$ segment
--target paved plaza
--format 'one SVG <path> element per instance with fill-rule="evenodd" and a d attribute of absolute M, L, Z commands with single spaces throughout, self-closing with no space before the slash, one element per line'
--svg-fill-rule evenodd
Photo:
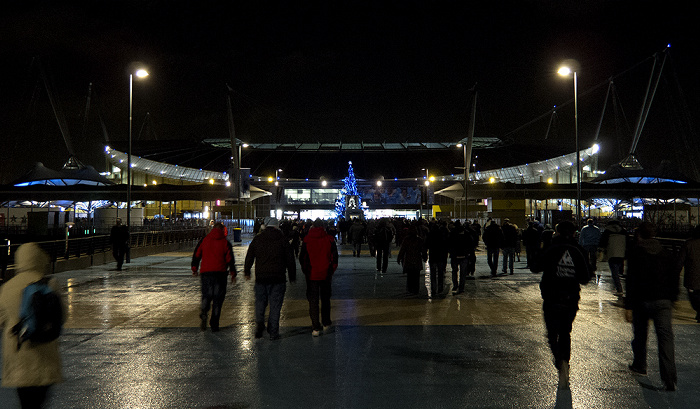
<path fill-rule="evenodd" d="M 601 265 L 604 278 L 583 288 L 579 314 L 574 322 L 570 390 L 557 391 L 557 376 L 544 335 L 538 275 L 526 271 L 524 254 L 516 264 L 515 274 L 490 278 L 484 251 L 478 253 L 476 278 L 468 281 L 465 293 L 453 297 L 448 284 L 444 297 L 429 298 L 425 287 L 419 296 L 408 295 L 394 247 L 389 269 L 384 275 L 375 272 L 375 261 L 366 251 L 360 258 L 352 257 L 351 246 L 340 246 L 341 256 L 333 284 L 333 330 L 312 338 L 303 275 L 298 269 L 298 282 L 288 285 L 281 318 L 281 340 L 254 339 L 253 281 L 242 280 L 242 266 L 249 238 L 234 247 L 240 275 L 237 283 L 229 285 L 219 333 L 199 331 L 199 279 L 190 275 L 190 252 L 166 253 L 135 259 L 121 272 L 114 271 L 114 263 L 55 275 L 65 286 L 69 317 L 60 343 L 66 381 L 51 388 L 48 409 L 195 408 L 519 408 L 700 408 L 700 327 L 683 291 L 674 316 L 679 391 L 661 392 L 654 332 L 650 333 L 649 376 L 633 377 L 627 367 L 631 359 L 631 326 L 624 321 L 621 301 L 614 295 L 606 265 Z M 19 408 L 14 390 L 0 388 L 0 409 Z"/>

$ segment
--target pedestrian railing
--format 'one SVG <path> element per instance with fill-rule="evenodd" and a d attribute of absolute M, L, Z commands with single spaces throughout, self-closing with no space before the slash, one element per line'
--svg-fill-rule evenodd
<path fill-rule="evenodd" d="M 49 256 L 52 263 L 62 259 L 67 260 L 111 251 L 112 247 L 109 235 L 95 235 L 91 236 L 69 239 L 44 241 L 36 242 Z M 207 228 L 202 227 L 178 230 L 142 231 L 130 233 L 130 248 L 161 246 L 176 243 L 195 243 L 207 234 Z M 14 270 L 14 256 L 17 249 L 22 243 L 14 243 L 0 242 L 0 283 L 6 278 L 6 272 Z"/>

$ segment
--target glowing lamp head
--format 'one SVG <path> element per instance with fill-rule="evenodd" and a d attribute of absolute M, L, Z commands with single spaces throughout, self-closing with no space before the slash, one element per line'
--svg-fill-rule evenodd
<path fill-rule="evenodd" d="M 564 76 L 569 76 L 571 73 L 571 68 L 570 68 L 567 66 L 563 66 L 557 71 L 559 75 Z"/>
<path fill-rule="evenodd" d="M 592 153 L 595 154 L 599 152 L 600 148 L 599 144 L 594 144 L 592 147 Z"/>
<path fill-rule="evenodd" d="M 140 69 L 136 71 L 135 74 L 138 78 L 144 78 L 148 76 L 150 74 L 144 69 Z"/>

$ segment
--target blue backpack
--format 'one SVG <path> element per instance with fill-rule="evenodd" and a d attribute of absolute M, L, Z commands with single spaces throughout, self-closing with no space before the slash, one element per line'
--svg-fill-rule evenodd
<path fill-rule="evenodd" d="M 12 328 L 12 333 L 18 336 L 17 350 L 19 350 L 23 342 L 30 341 L 33 343 L 46 343 L 57 339 L 61 332 L 63 321 L 63 310 L 60 296 L 48 286 L 49 278 L 45 277 L 40 280 L 30 284 L 23 290 L 20 307 L 20 322 Z"/>

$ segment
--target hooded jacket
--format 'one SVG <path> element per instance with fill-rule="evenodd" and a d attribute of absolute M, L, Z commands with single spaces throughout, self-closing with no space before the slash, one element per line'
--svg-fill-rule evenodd
<path fill-rule="evenodd" d="M 306 236 L 303 241 L 300 255 L 300 261 L 303 272 L 308 279 L 313 281 L 324 280 L 331 276 L 337 268 L 338 264 L 338 253 L 336 243 L 332 236 L 328 235 L 325 231 L 323 227 L 313 227 Z"/>
<path fill-rule="evenodd" d="M 600 239 L 599 247 L 605 249 L 608 259 L 613 258 L 624 258 L 626 254 L 627 231 L 618 224 L 610 224 L 605 227 Z"/>
<path fill-rule="evenodd" d="M 590 279 L 590 273 L 587 260 L 584 251 L 573 238 L 561 236 L 554 238 L 551 245 L 535 260 L 535 265 L 531 268 L 532 272 L 543 272 L 540 285 L 541 295 L 544 301 L 573 307 L 577 307 L 580 296 L 580 284 L 587 284 Z"/>
<path fill-rule="evenodd" d="M 200 273 L 217 272 L 225 272 L 229 269 L 231 275 L 235 277 L 237 273 L 235 266 L 235 261 L 231 244 L 227 239 L 223 229 L 215 228 L 198 243 L 193 254 L 191 266 L 196 268 L 200 266 L 201 261 Z"/>
<path fill-rule="evenodd" d="M 17 336 L 13 334 L 11 330 L 19 321 L 20 304 L 23 290 L 28 285 L 41 279 L 47 273 L 49 262 L 49 256 L 35 243 L 27 243 L 20 246 L 15 253 L 15 261 L 17 274 L 0 288 L 0 327 L 3 327 L 2 358 L 2 387 L 25 387 L 50 385 L 62 381 L 61 363 L 58 346 L 58 340 L 40 344 L 26 343 L 18 350 L 17 345 Z M 61 288 L 55 280 L 51 279 L 48 284 L 57 294 L 62 294 Z"/>
<path fill-rule="evenodd" d="M 645 301 L 666 300 L 677 301 L 679 289 L 679 269 L 671 253 L 662 247 L 661 243 L 655 239 L 643 239 L 639 238 L 636 244 L 630 250 L 627 257 L 628 271 L 627 269 L 625 309 L 633 309 Z"/>

